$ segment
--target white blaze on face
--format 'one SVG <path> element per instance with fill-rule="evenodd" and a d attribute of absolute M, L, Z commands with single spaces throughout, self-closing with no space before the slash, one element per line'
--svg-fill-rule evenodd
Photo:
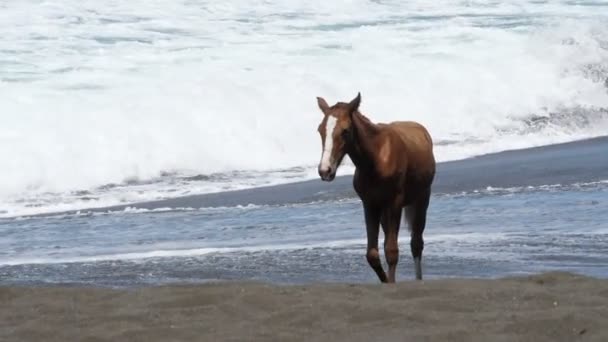
<path fill-rule="evenodd" d="M 333 133 L 336 125 L 337 119 L 332 116 L 328 116 L 325 127 L 325 142 L 320 165 L 320 170 L 327 171 L 331 167 L 333 162 L 331 157 L 333 146 Z"/>

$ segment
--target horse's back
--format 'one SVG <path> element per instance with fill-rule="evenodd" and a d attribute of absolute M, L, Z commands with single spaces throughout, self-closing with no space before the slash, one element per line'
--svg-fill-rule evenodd
<path fill-rule="evenodd" d="M 425 179 L 429 177 L 431 182 L 434 177 L 435 169 L 435 160 L 433 150 L 433 141 L 427 129 L 419 123 L 414 121 L 396 121 L 386 125 L 389 129 L 393 131 L 403 143 L 404 149 L 403 153 L 407 154 L 408 164 L 408 169 L 412 172 L 416 173 L 416 178 L 421 177 Z"/>
<path fill-rule="evenodd" d="M 428 157 L 433 155 L 433 141 L 427 129 L 419 123 L 414 121 L 396 121 L 386 125 L 388 127 L 395 132 L 411 153 L 419 153 Z"/>

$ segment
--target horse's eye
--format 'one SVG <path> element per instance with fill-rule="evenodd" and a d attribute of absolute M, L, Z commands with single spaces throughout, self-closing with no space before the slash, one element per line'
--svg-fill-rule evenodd
<path fill-rule="evenodd" d="M 344 129 L 342 132 L 342 136 L 345 137 L 349 136 L 350 133 L 348 129 Z"/>

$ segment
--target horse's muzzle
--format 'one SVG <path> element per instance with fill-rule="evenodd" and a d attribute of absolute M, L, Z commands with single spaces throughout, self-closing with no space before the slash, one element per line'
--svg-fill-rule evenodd
<path fill-rule="evenodd" d="M 333 170 L 331 167 L 327 169 L 323 169 L 319 168 L 318 171 L 320 178 L 324 181 L 330 182 L 330 181 L 334 180 L 334 179 L 336 175 L 336 170 Z"/>

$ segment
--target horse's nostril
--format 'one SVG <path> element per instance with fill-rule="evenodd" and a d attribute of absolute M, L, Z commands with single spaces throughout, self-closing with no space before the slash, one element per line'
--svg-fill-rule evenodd
<path fill-rule="evenodd" d="M 319 175 L 323 180 L 327 180 L 330 179 L 333 173 L 332 170 L 331 166 L 330 168 L 325 169 L 319 168 L 318 171 Z"/>

